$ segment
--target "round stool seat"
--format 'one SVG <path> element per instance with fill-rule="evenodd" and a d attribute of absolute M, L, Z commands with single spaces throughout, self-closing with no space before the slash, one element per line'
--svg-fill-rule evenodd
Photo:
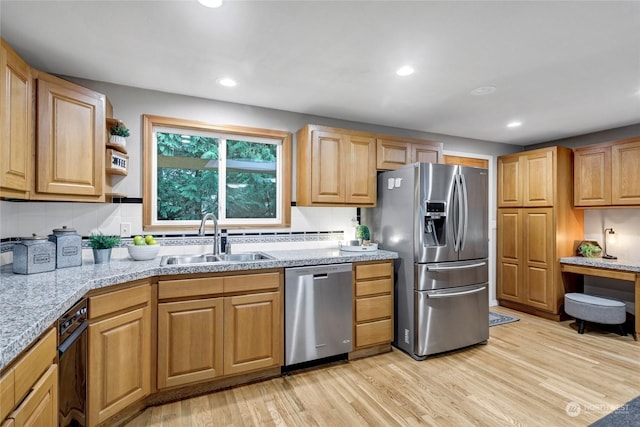
<path fill-rule="evenodd" d="M 565 295 L 565 312 L 578 320 L 581 320 L 580 329 L 584 331 L 584 321 L 586 321 L 603 324 L 620 325 L 624 324 L 626 319 L 626 311 L 624 302 L 617 300 L 593 295 L 577 293 L 569 293 Z"/>

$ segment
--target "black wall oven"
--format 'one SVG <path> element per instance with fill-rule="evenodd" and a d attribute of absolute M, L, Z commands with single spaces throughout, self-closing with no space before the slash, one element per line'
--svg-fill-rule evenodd
<path fill-rule="evenodd" d="M 58 426 L 63 427 L 70 427 L 86 426 L 86 377 L 87 355 L 87 308 L 86 299 L 82 299 L 77 303 L 58 320 L 58 328 L 59 382 L 59 418 Z"/>

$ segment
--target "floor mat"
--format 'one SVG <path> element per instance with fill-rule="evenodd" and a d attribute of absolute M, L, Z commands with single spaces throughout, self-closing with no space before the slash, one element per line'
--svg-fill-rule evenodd
<path fill-rule="evenodd" d="M 515 322 L 519 320 L 518 318 L 493 312 L 489 312 L 489 326 L 495 326 L 508 323 Z"/>

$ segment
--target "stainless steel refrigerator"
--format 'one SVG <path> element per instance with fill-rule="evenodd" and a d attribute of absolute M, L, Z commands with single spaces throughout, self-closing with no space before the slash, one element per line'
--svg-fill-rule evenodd
<path fill-rule="evenodd" d="M 489 338 L 488 321 L 488 178 L 486 169 L 461 166 L 424 163 L 416 163 L 397 170 L 379 174 L 377 207 L 362 210 L 362 223 L 370 227 L 372 235 L 382 249 L 398 252 L 399 258 L 396 263 L 394 345 L 420 361 L 430 355 L 485 342 Z"/>

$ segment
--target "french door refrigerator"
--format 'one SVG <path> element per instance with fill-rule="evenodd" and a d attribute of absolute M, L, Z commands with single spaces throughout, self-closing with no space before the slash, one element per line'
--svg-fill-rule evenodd
<path fill-rule="evenodd" d="M 400 255 L 396 263 L 394 345 L 419 361 L 433 354 L 453 350 L 487 341 L 489 336 L 488 323 L 488 178 L 486 169 L 444 164 L 416 163 L 394 171 L 380 173 L 378 177 L 378 196 L 376 208 L 362 209 L 362 222 L 371 228 L 373 237 L 382 249 L 394 251 Z"/>

